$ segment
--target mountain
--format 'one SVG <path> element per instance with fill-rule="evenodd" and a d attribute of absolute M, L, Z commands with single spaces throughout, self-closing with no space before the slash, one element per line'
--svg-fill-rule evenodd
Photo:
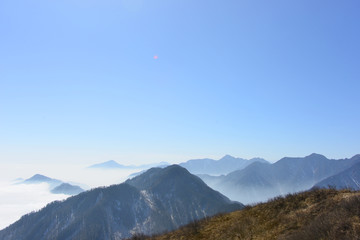
<path fill-rule="evenodd" d="M 151 164 L 137 165 L 139 166 L 133 165 L 124 165 L 120 164 L 113 160 L 111 160 L 101 163 L 92 165 L 87 168 L 100 169 L 148 169 L 154 167 L 164 167 L 169 165 L 169 163 L 165 162 L 163 162 Z"/>
<path fill-rule="evenodd" d="M 132 173 L 128 176 L 128 178 L 132 178 L 140 175 L 146 172 L 148 169 L 144 169 L 146 170 L 142 170 L 138 172 Z M 164 168 L 168 166 L 169 165 L 161 165 L 157 166 L 157 168 Z"/>
<path fill-rule="evenodd" d="M 17 183 L 21 183 L 26 179 L 21 178 L 17 178 L 13 180 L 12 179 L 12 183 L 16 184 Z"/>
<path fill-rule="evenodd" d="M 76 195 L 84 191 L 81 187 L 72 185 L 68 183 L 63 183 L 51 190 L 51 193 L 56 194 Z"/>
<path fill-rule="evenodd" d="M 125 183 L 133 186 L 142 191 L 147 191 L 156 196 L 166 196 L 158 199 L 168 210 L 172 216 L 186 212 L 197 212 L 195 215 L 196 219 L 204 217 L 206 216 L 197 210 L 200 208 L 208 215 L 216 214 L 216 212 L 223 212 L 232 210 L 234 206 L 237 207 L 238 203 L 233 203 L 226 197 L 210 188 L 198 177 L 191 174 L 185 169 L 177 165 L 173 165 L 164 169 L 154 168 L 137 177 L 127 180 Z M 178 223 L 176 225 L 182 225 L 186 222 L 190 221 L 192 217 L 188 216 L 186 220 Z"/>
<path fill-rule="evenodd" d="M 255 162 L 269 163 L 265 160 L 260 158 L 255 158 L 248 160 L 240 158 L 236 158 L 229 155 L 225 155 L 224 157 L 218 160 L 208 159 L 195 159 L 179 164 L 181 166 L 187 169 L 190 173 L 195 174 L 199 174 L 220 175 L 229 173 L 236 170 L 242 169 L 251 164 Z M 110 160 L 105 162 L 89 166 L 88 168 L 95 169 L 148 169 L 154 167 L 165 167 L 169 165 L 169 163 L 165 162 L 156 163 L 152 164 L 138 165 L 124 165 L 120 164 L 113 160 Z"/>
<path fill-rule="evenodd" d="M 197 177 L 192 175 L 185 169 L 176 165 L 172 165 L 163 169 L 159 168 L 152 168 L 143 174 L 123 183 L 104 188 L 97 188 L 69 198 L 61 202 L 54 202 L 37 212 L 26 215 L 16 222 L 0 232 L 0 240 L 42 239 L 122 239 L 136 233 L 152 234 L 175 229 L 194 220 L 217 214 L 217 213 L 231 211 L 243 208 L 243 205 L 232 201 L 219 193 L 211 189 Z"/>
<path fill-rule="evenodd" d="M 357 163 L 351 167 L 333 176 L 327 178 L 323 180 L 316 184 L 315 183 L 315 187 L 326 188 L 330 187 L 334 187 L 337 189 L 347 189 L 360 190 L 360 163 Z"/>
<path fill-rule="evenodd" d="M 120 164 L 113 160 L 111 160 L 101 163 L 92 165 L 87 168 L 92 168 L 109 169 L 114 169 L 118 168 L 125 169 L 131 169 L 135 167 L 133 166 L 127 166 Z"/>
<path fill-rule="evenodd" d="M 240 158 L 236 158 L 229 155 L 225 155 L 224 157 L 218 160 L 208 159 L 210 158 L 200 159 L 196 159 L 187 161 L 183 163 L 178 164 L 186 169 L 193 174 L 199 174 L 218 175 L 227 174 L 236 170 L 240 170 L 253 163 L 256 162 L 269 163 L 265 160 L 260 158 L 255 158 L 248 160 Z"/>
<path fill-rule="evenodd" d="M 27 179 L 20 183 L 29 184 L 47 183 L 48 183 L 50 187 L 50 188 L 54 188 L 58 186 L 63 183 L 61 180 L 50 178 L 46 176 L 40 174 L 36 174 L 30 178 Z"/>
<path fill-rule="evenodd" d="M 359 239 L 360 233 L 360 196 L 358 192 L 319 189 L 290 195 L 283 197 L 279 197 L 266 203 L 248 207 L 243 210 L 217 216 L 194 222 L 175 231 L 158 236 L 150 237 L 143 236 L 137 239 L 166 240 L 188 239 L 207 240 L 230 239 L 232 240 L 249 239 L 273 239 L 292 240 L 341 239 L 354 240 Z"/>
<path fill-rule="evenodd" d="M 268 164 L 259 162 L 254 163 L 241 170 L 235 171 L 225 176 L 213 177 L 205 175 L 200 175 L 204 182 L 213 188 L 221 192 L 230 198 L 245 203 L 251 203 L 265 201 L 270 198 L 280 195 L 296 192 L 309 189 L 321 180 L 339 173 L 350 167 L 360 161 L 360 156 L 358 155 L 350 159 L 336 160 L 328 160 L 325 156 L 318 154 L 312 154 L 303 158 L 292 158 L 286 157 L 272 164 Z"/>
<path fill-rule="evenodd" d="M 84 191 L 82 188 L 76 185 L 72 185 L 68 183 L 64 183 L 63 181 L 56 179 L 51 178 L 40 174 L 36 174 L 30 178 L 16 184 L 34 184 L 45 183 L 49 184 L 50 192 L 56 194 L 74 195 Z"/>

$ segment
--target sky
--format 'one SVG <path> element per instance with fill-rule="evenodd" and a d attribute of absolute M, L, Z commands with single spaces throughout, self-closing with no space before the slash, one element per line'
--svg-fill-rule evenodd
<path fill-rule="evenodd" d="M 360 2 L 356 0 L 337 1 L 333 0 L 307 0 L 299 1 L 277 0 L 229 0 L 225 1 L 203 0 L 32 0 L 1 0 L 0 5 L 0 163 L 42 163 L 46 164 L 73 163 L 87 165 L 112 159 L 124 164 L 139 164 L 164 161 L 179 162 L 194 158 L 219 158 L 226 154 L 244 158 L 261 157 L 273 162 L 285 156 L 305 156 L 314 152 L 323 154 L 329 158 L 345 158 L 360 153 L 360 108 L 358 95 L 360 88 Z"/>

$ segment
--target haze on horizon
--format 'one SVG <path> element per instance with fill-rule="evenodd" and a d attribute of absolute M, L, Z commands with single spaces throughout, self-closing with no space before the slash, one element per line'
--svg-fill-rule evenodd
<path fill-rule="evenodd" d="M 273 162 L 285 156 L 305 156 L 315 152 L 334 159 L 349 157 L 359 153 L 360 117 L 358 94 L 360 89 L 360 60 L 359 1 L 312 0 L 296 1 L 277 0 L 273 1 L 192 1 L 188 0 L 166 1 L 162 0 L 48 1 L 2 0 L 0 7 L 0 164 L 76 164 L 85 166 L 113 159 L 123 164 L 139 164 L 164 161 L 180 162 L 195 158 L 211 157 L 217 159 L 226 154 L 244 158 L 260 157 Z"/>

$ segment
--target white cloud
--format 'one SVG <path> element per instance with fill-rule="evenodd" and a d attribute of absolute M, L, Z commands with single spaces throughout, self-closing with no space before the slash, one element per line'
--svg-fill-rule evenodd
<path fill-rule="evenodd" d="M 10 183 L 6 182 L 0 182 L 0 230 L 19 219 L 23 215 L 28 213 L 32 211 L 38 210 L 45 206 L 46 204 L 56 200 L 66 199 L 69 196 L 61 194 L 52 194 L 49 192 L 49 188 L 48 184 L 44 183 L 40 184 L 18 184 L 14 185 Z"/>
<path fill-rule="evenodd" d="M 49 185 L 45 183 L 39 184 L 14 184 L 14 179 L 21 177 L 25 179 L 30 177 L 37 173 L 66 182 L 75 183 L 79 183 L 81 187 L 88 186 L 88 188 L 94 188 L 100 186 L 106 186 L 120 183 L 127 179 L 128 175 L 141 170 L 123 170 L 119 169 L 115 170 L 85 169 L 84 166 L 66 164 L 68 165 L 53 164 L 49 165 L 21 164 L 1 164 L 0 185 L 0 229 L 2 229 L 18 220 L 23 215 L 42 208 L 52 201 L 65 199 L 69 196 L 60 194 L 52 194 L 49 190 Z"/>

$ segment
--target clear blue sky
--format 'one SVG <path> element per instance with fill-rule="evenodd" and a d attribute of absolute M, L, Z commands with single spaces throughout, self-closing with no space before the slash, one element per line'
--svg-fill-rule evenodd
<path fill-rule="evenodd" d="M 225 1 L 195 0 L 1 0 L 0 5 L 0 162 L 66 162 L 91 163 L 114 159 L 124 163 L 138 163 L 164 161 L 179 161 L 197 157 L 220 157 L 226 154 L 247 158 L 260 157 L 274 161 L 284 156 L 304 156 L 316 151 L 330 158 L 350 157 L 360 151 L 360 0 L 304 0 L 300 1 L 276 0 L 231 0 Z"/>

